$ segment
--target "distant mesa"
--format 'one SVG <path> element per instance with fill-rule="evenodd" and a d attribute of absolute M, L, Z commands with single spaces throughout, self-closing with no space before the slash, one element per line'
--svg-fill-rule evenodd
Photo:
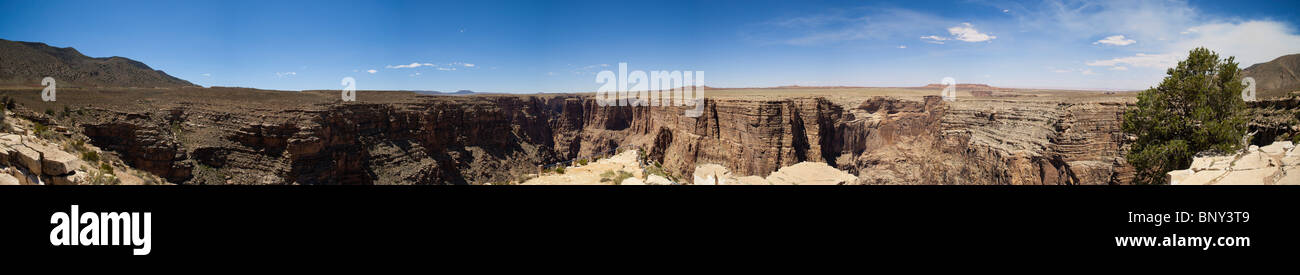
<path fill-rule="evenodd" d="M 56 78 L 58 87 L 188 87 L 197 86 L 190 82 L 171 76 L 160 70 L 154 70 L 142 62 L 122 57 L 90 58 L 71 47 L 63 48 L 56 48 L 43 43 L 14 41 L 0 39 L 0 86 L 41 87 L 41 80 L 45 77 Z"/>
<path fill-rule="evenodd" d="M 1255 78 L 1256 83 L 1257 98 L 1269 98 L 1286 97 L 1295 92 L 1300 91 L 1300 54 L 1292 54 L 1279 57 L 1271 61 L 1252 65 L 1246 68 L 1242 72 L 1243 76 Z"/>

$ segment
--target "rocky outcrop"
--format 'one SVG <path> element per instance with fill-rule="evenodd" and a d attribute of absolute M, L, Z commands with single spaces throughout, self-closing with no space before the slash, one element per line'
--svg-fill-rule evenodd
<path fill-rule="evenodd" d="M 693 184 L 698 185 L 835 185 L 852 184 L 857 182 L 857 177 L 821 162 L 801 162 L 794 165 L 783 167 L 765 177 L 753 176 L 738 177 L 732 174 L 723 167 L 715 164 L 705 164 L 695 169 Z"/>
<path fill-rule="evenodd" d="M 0 135 L 0 185 L 71 185 L 78 184 L 86 173 L 83 167 L 84 162 L 73 155 L 62 150 L 55 145 L 47 144 L 38 138 L 13 134 Z"/>
<path fill-rule="evenodd" d="M 1177 185 L 1300 185 L 1300 153 L 1290 141 L 1281 141 L 1262 147 L 1252 145 L 1247 149 L 1232 155 L 1212 155 L 1195 157 L 1189 169 L 1172 171 L 1168 173 L 1170 177 L 1170 184 Z"/>

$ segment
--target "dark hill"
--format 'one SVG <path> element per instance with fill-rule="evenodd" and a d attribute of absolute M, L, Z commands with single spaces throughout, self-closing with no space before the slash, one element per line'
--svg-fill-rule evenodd
<path fill-rule="evenodd" d="M 141 62 L 123 57 L 94 58 L 85 56 L 72 47 L 56 48 L 43 43 L 12 41 L 0 39 L 0 86 L 20 86 L 39 87 L 42 79 L 48 76 L 55 78 L 59 87 L 173 87 L 196 86 L 190 82 L 171 76 L 160 70 L 155 70 Z"/>
<path fill-rule="evenodd" d="M 1256 90 L 1258 98 L 1267 98 L 1284 97 L 1289 93 L 1295 91 L 1300 91 L 1300 54 L 1292 54 L 1279 57 L 1271 61 L 1263 63 L 1255 64 L 1243 70 L 1243 75 L 1255 78 L 1256 82 Z"/>

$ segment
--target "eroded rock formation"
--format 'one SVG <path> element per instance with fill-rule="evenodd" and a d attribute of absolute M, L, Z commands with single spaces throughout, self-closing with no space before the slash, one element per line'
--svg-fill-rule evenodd
<path fill-rule="evenodd" d="M 1010 100 L 994 98 L 945 102 L 936 97 L 878 97 L 853 100 L 812 97 L 761 99 L 723 97 L 705 100 L 704 115 L 697 118 L 682 116 L 685 107 L 602 107 L 586 95 L 495 96 L 421 96 L 402 94 L 388 99 L 345 103 L 318 99 L 308 92 L 291 108 L 192 100 L 145 110 L 90 107 L 77 126 L 96 145 L 119 153 L 128 164 L 178 183 L 201 184 L 465 184 L 522 180 L 541 165 L 591 156 L 625 146 L 644 148 L 649 160 L 660 164 L 670 175 L 687 180 L 699 164 L 719 164 L 736 176 L 768 176 L 782 167 L 817 161 L 857 176 L 859 184 L 1124 184 L 1132 176 L 1122 157 L 1124 138 L 1119 129 L 1122 113 L 1130 98 L 1115 97 L 1071 103 L 1049 100 Z"/>

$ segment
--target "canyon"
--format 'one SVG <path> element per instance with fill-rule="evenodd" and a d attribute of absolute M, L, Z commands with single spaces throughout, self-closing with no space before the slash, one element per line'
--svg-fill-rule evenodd
<path fill-rule="evenodd" d="M 67 137 L 49 143 L 83 142 L 94 152 L 106 153 L 105 173 L 113 167 L 150 174 L 125 177 L 147 182 L 204 185 L 231 184 L 285 185 L 452 184 L 522 184 L 554 169 L 632 149 L 638 150 L 638 168 L 653 167 L 661 182 L 688 184 L 696 180 L 698 167 L 745 182 L 798 182 L 794 175 L 825 176 L 815 181 L 833 184 L 1020 185 L 1128 185 L 1135 173 L 1124 157 L 1132 138 L 1121 131 L 1124 111 L 1136 103 L 1135 92 L 1111 92 L 1001 88 L 980 84 L 958 84 L 956 101 L 939 98 L 942 85 L 903 88 L 834 87 L 706 88 L 701 117 L 684 116 L 687 107 L 641 106 L 600 106 L 591 94 L 437 94 L 403 91 L 357 91 L 357 101 L 342 101 L 338 90 L 282 91 L 227 87 L 199 87 L 127 58 L 88 58 L 71 48 L 54 48 L 41 43 L 0 41 L 0 53 L 7 57 L 0 83 L 19 84 L 0 89 L 0 95 L 13 102 L 7 111 L 23 122 L 5 131 L 20 134 L 45 126 L 56 128 Z M 1261 87 L 1267 100 L 1251 103 L 1249 125 L 1258 146 L 1297 138 L 1297 99 L 1274 96 L 1291 85 Z M 1291 83 L 1295 55 L 1249 68 L 1250 75 Z M 60 82 L 57 101 L 42 100 L 38 75 L 55 75 Z M 35 174 L 32 166 L 14 177 L 75 179 L 71 170 Z M 94 171 L 93 163 L 82 163 L 79 171 Z M 72 157 L 51 152 L 58 160 L 72 162 Z M 24 142 L 7 142 L 15 147 L 30 147 Z"/>
<path fill-rule="evenodd" d="M 236 88 L 183 87 L 170 89 L 65 89 L 56 102 L 42 102 L 37 91 L 0 91 L 19 103 L 14 116 L 67 129 L 121 159 L 124 164 L 177 184 L 296 184 L 313 185 L 404 184 L 512 184 L 536 177 L 544 166 L 598 157 L 620 148 L 638 148 L 674 182 L 690 183 L 697 166 L 717 164 L 736 177 L 767 177 L 782 168 L 805 162 L 823 163 L 857 178 L 844 184 L 1079 185 L 1128 184 L 1134 172 L 1124 159 L 1128 138 L 1121 131 L 1123 112 L 1136 101 L 1132 95 L 1082 91 L 1000 90 L 993 96 L 974 96 L 960 89 L 958 101 L 941 101 L 937 90 L 925 88 L 710 89 L 705 101 L 704 115 L 694 118 L 682 115 L 687 107 L 599 106 L 590 94 L 433 96 L 407 92 L 359 91 L 357 102 L 341 102 L 338 91 L 287 92 Z M 1295 133 L 1294 104 L 1271 109 L 1282 122 L 1257 122 L 1252 126 L 1266 129 L 1271 137 L 1290 137 Z M 66 110 L 75 110 L 59 116 L 37 110 Z"/>

